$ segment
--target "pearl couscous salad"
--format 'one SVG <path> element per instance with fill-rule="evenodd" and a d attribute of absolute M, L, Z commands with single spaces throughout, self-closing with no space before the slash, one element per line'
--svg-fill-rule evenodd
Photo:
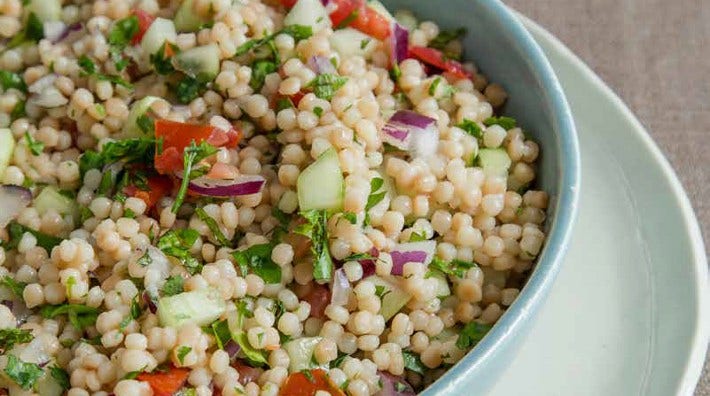
<path fill-rule="evenodd" d="M 392 14 L 375 0 L 0 0 L 0 394 L 18 395 L 123 396 L 217 395 L 324 396 L 413 395 L 437 379 L 481 340 L 517 296 L 543 245 L 548 194 L 533 189 L 539 148 L 510 118 L 500 115 L 507 93 L 461 59 L 464 29 L 446 31 L 403 10 Z"/>

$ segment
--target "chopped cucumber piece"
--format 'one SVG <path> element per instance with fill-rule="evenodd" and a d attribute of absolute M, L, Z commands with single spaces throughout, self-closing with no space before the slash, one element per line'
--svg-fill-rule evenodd
<path fill-rule="evenodd" d="M 379 313 L 383 316 L 386 321 L 395 315 L 408 303 L 411 298 L 410 294 L 406 292 L 400 284 L 400 280 L 393 278 L 387 279 L 374 275 L 366 279 L 375 285 L 376 289 L 380 289 L 379 294 L 381 297 L 381 307 Z"/>
<path fill-rule="evenodd" d="M 62 0 L 31 0 L 26 7 L 27 14 L 34 12 L 41 22 L 60 21 L 62 16 Z"/>
<path fill-rule="evenodd" d="M 445 275 L 441 273 L 437 271 L 431 275 L 432 279 L 436 280 L 437 284 L 436 285 L 436 296 L 440 298 L 441 297 L 446 297 L 452 294 L 451 293 L 448 282 Z"/>
<path fill-rule="evenodd" d="M 79 209 L 75 201 L 68 197 L 63 195 L 53 186 L 45 186 L 34 200 L 33 204 L 40 216 L 52 209 L 61 215 L 71 215 L 75 221 L 79 216 Z"/>
<path fill-rule="evenodd" d="M 325 28 L 330 28 L 332 25 L 329 15 L 326 9 L 323 5 L 320 0 L 298 0 L 291 10 L 289 12 L 284 19 L 284 26 L 299 25 L 311 26 L 314 33 Z"/>
<path fill-rule="evenodd" d="M 511 160 L 505 149 L 500 148 L 492 149 L 484 148 L 479 151 L 478 156 L 478 162 L 479 164 L 487 175 L 491 175 L 503 177 L 508 177 L 508 171 L 511 165 Z"/>
<path fill-rule="evenodd" d="M 177 36 L 175 26 L 172 20 L 161 18 L 156 18 L 152 23 L 145 33 L 140 43 L 146 58 L 150 55 L 155 54 L 166 41 L 168 42 L 175 43 Z"/>
<path fill-rule="evenodd" d="M 145 115 L 150 109 L 153 103 L 160 99 L 158 97 L 150 96 L 146 96 L 132 104 L 130 111 L 124 125 L 121 135 L 123 139 L 145 137 L 146 133 L 141 128 L 138 123 L 139 118 Z"/>
<path fill-rule="evenodd" d="M 201 26 L 202 26 L 209 22 L 209 19 L 199 16 L 195 11 L 193 6 L 194 2 L 193 0 L 184 0 L 181 4 L 176 13 L 174 19 L 174 23 L 178 32 L 193 32 L 199 30 Z"/>
<path fill-rule="evenodd" d="M 283 347 L 290 357 L 289 370 L 291 372 L 298 372 L 305 370 L 321 367 L 316 364 L 313 358 L 313 354 L 317 344 L 321 341 L 322 337 L 305 337 L 293 340 L 292 340 L 284 344 Z M 321 366 L 324 368 L 327 366 Z"/>
<path fill-rule="evenodd" d="M 300 210 L 323 209 L 337 211 L 342 208 L 344 189 L 344 179 L 340 167 L 338 154 L 335 149 L 331 148 L 319 156 L 317 160 L 306 168 L 299 176 L 297 182 L 297 190 Z"/>
<path fill-rule="evenodd" d="M 178 328 L 188 323 L 194 324 L 198 326 L 205 326 L 211 323 L 222 315 L 226 308 L 225 302 L 221 297 L 220 293 L 216 290 L 209 288 L 208 289 L 186 292 L 167 297 L 163 297 L 159 299 L 157 307 L 157 312 L 159 320 L 162 326 L 166 326 Z"/>
<path fill-rule="evenodd" d="M 214 78 L 218 74 L 220 66 L 220 51 L 216 43 L 192 48 L 180 53 L 174 57 L 173 64 L 176 69 L 181 71 L 190 76 L 203 78 L 210 80 Z"/>
<path fill-rule="evenodd" d="M 0 128 L 0 178 L 3 177 L 5 171 L 12 157 L 15 146 L 15 140 L 10 129 L 6 128 Z"/>
<path fill-rule="evenodd" d="M 344 28 L 333 32 L 329 38 L 332 48 L 343 56 L 360 56 L 366 59 L 369 59 L 376 48 L 378 41 L 374 38 L 352 28 Z"/>

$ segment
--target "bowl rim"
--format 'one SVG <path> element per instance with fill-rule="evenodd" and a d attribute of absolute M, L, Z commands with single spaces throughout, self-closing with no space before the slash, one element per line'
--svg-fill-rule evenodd
<path fill-rule="evenodd" d="M 543 51 L 513 12 L 499 0 L 486 0 L 479 3 L 499 20 L 514 40 L 518 42 L 526 55 L 533 73 L 539 78 L 545 95 L 544 99 L 552 104 L 552 127 L 558 131 L 556 144 L 559 155 L 560 178 L 557 182 L 559 195 L 556 200 L 555 216 L 552 220 L 547 239 L 533 271 L 516 299 L 485 337 L 464 357 L 427 388 L 423 391 L 421 395 L 447 394 L 453 389 L 449 386 L 465 385 L 463 381 L 477 371 L 496 354 L 512 341 L 513 337 L 538 310 L 544 301 L 559 271 L 570 240 L 578 209 L 581 170 L 579 145 L 574 120 L 564 92 L 552 67 Z"/>

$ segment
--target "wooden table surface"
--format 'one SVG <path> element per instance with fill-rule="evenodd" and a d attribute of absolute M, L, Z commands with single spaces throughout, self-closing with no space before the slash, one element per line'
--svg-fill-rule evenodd
<path fill-rule="evenodd" d="M 710 0 L 503 0 L 510 6 L 536 21 L 554 34 L 579 56 L 615 90 L 641 120 L 672 164 L 690 197 L 701 226 L 707 248 L 710 242 Z M 695 396 L 710 396 L 710 359 L 706 359 L 705 369 L 695 392 Z"/>

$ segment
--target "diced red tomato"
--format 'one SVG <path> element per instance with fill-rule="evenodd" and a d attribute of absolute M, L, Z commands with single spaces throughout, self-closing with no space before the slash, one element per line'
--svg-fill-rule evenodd
<path fill-rule="evenodd" d="M 308 374 L 301 372 L 296 372 L 289 375 L 284 384 L 279 391 L 279 396 L 313 396 L 319 391 L 324 391 L 333 396 L 345 396 L 344 392 L 330 380 L 325 370 L 321 369 L 309 370 Z"/>
<path fill-rule="evenodd" d="M 244 364 L 237 360 L 231 365 L 236 369 L 239 374 L 238 382 L 244 385 L 250 382 L 256 382 L 263 372 L 263 370 L 259 368 L 255 368 Z"/>
<path fill-rule="evenodd" d="M 415 46 L 410 48 L 410 54 L 425 63 L 450 74 L 458 78 L 471 78 L 474 76 L 469 71 L 465 70 L 462 64 L 454 60 L 446 58 L 442 52 L 436 49 L 427 47 Z"/>
<path fill-rule="evenodd" d="M 135 36 L 132 39 L 132 44 L 135 45 L 139 43 L 142 39 L 145 33 L 148 29 L 155 19 L 155 17 L 151 15 L 140 9 L 135 9 L 133 13 L 138 19 L 138 25 L 139 29 Z"/>
<path fill-rule="evenodd" d="M 136 379 L 139 381 L 147 382 L 151 386 L 154 396 L 171 396 L 177 392 L 183 385 L 186 381 L 189 375 L 189 369 L 172 367 L 168 371 L 164 372 L 144 373 L 139 374 Z"/>
<path fill-rule="evenodd" d="M 331 21 L 334 28 L 339 27 L 344 23 L 348 25 L 357 18 L 361 11 L 361 9 L 365 7 L 365 0 L 332 0 L 331 3 L 335 5 L 334 9 L 330 14 Z"/>
<path fill-rule="evenodd" d="M 311 308 L 310 315 L 317 318 L 323 318 L 326 306 L 330 303 L 331 295 L 330 291 L 327 286 L 317 284 L 312 286 L 312 289 L 302 299 L 309 303 Z"/>
<path fill-rule="evenodd" d="M 171 192 L 173 187 L 173 183 L 171 179 L 163 176 L 154 176 L 147 179 L 148 190 L 142 190 L 133 185 L 128 186 L 124 188 L 124 193 L 129 196 L 138 198 L 144 201 L 149 209 L 155 206 L 160 199 Z"/>
<path fill-rule="evenodd" d="M 284 7 L 289 8 L 293 7 L 297 1 L 298 0 L 281 0 L 280 2 Z"/>
<path fill-rule="evenodd" d="M 183 123 L 163 119 L 155 121 L 155 132 L 156 138 L 162 138 L 162 143 L 163 151 L 155 154 L 155 170 L 162 174 L 171 174 L 172 172 L 181 170 L 183 165 L 183 150 L 190 145 L 193 140 L 198 144 L 204 141 L 216 147 L 226 147 L 233 148 L 237 146 L 242 136 L 242 132 L 233 128 L 227 131 L 217 127 L 209 125 L 199 125 Z"/>
<path fill-rule="evenodd" d="M 390 21 L 384 16 L 372 8 L 364 4 L 360 9 L 358 15 L 350 25 L 352 27 L 379 40 L 385 40 L 390 34 Z"/>

